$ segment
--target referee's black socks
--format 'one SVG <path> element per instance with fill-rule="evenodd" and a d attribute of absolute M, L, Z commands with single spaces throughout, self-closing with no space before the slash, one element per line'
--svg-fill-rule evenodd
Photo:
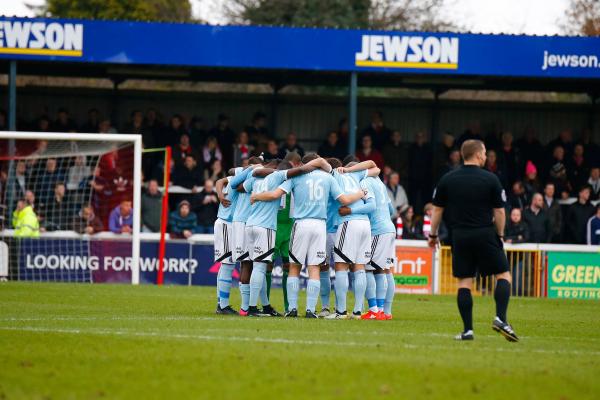
<path fill-rule="evenodd" d="M 507 318 L 506 315 L 510 296 L 511 286 L 509 282 L 505 279 L 498 279 L 496 283 L 494 294 L 496 305 L 496 316 L 504 322 L 507 322 Z"/>
<path fill-rule="evenodd" d="M 471 330 L 473 330 L 472 317 L 473 302 L 471 292 L 471 290 L 467 288 L 459 288 L 457 296 L 457 301 L 460 314 L 463 321 L 464 327 L 464 332 Z"/>

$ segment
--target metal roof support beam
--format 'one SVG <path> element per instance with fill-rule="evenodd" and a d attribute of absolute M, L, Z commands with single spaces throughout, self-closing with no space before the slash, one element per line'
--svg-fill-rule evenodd
<path fill-rule="evenodd" d="M 119 104 L 120 100 L 119 85 L 126 80 L 122 78 L 117 78 L 113 77 L 111 79 L 113 83 L 112 103 L 111 112 L 111 124 L 115 129 L 119 124 Z"/>
<path fill-rule="evenodd" d="M 17 60 L 10 60 L 9 65 L 9 80 L 8 84 L 9 88 L 8 111 L 8 127 L 10 131 L 16 131 L 16 111 L 17 107 L 16 100 Z M 10 159 L 9 163 L 7 188 L 15 188 L 15 163 L 13 158 L 16 152 L 15 138 L 11 138 L 8 142 L 8 150 Z M 14 189 L 7 191 L 6 206 L 7 204 L 8 227 L 12 226 L 12 213 L 16 199 L 16 194 Z"/>
<path fill-rule="evenodd" d="M 17 61 L 11 60 L 9 64 L 9 95 L 8 104 L 9 102 L 8 124 L 9 130 L 14 131 L 16 130 L 16 87 L 17 65 Z"/>
<path fill-rule="evenodd" d="M 349 114 L 348 127 L 349 131 L 348 138 L 348 154 L 356 154 L 357 126 L 357 72 L 352 72 L 350 76 L 349 91 Z"/>
<path fill-rule="evenodd" d="M 596 125 L 596 110 L 598 103 L 598 98 L 600 97 L 598 93 L 587 93 L 590 98 L 591 102 L 589 116 L 589 120 L 588 124 L 591 131 L 592 137 L 594 136 Z"/>
<path fill-rule="evenodd" d="M 285 86 L 281 84 L 271 84 L 273 92 L 271 98 L 271 106 L 269 122 L 270 121 L 269 127 L 271 134 L 275 137 L 280 137 L 278 130 L 278 119 L 279 99 L 280 101 L 279 95 L 279 91 Z"/>

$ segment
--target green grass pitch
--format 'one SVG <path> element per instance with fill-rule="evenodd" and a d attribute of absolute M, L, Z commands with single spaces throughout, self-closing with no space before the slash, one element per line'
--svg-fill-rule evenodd
<path fill-rule="evenodd" d="M 538 299 L 511 299 L 509 318 L 522 339 L 520 343 L 510 343 L 489 328 L 495 308 L 492 298 L 475 298 L 475 342 L 458 344 L 451 339 L 461 328 L 454 298 L 449 296 L 396 296 L 393 321 L 332 321 L 296 319 L 221 317 L 214 315 L 215 288 L 68 284 L 2 283 L 0 287 L 0 399 L 88 399 L 111 398 L 152 399 L 156 398 L 191 399 L 411 399 L 419 398 L 542 399 L 600 399 L 600 302 Z M 274 305 L 281 307 L 281 291 L 275 290 L 272 295 Z M 234 289 L 231 300 L 236 307 L 239 303 L 239 292 Z"/>

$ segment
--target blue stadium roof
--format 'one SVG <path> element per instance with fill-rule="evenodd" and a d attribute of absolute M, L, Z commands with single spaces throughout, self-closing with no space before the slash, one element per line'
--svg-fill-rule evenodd
<path fill-rule="evenodd" d="M 308 84 L 347 84 L 348 72 L 358 72 L 361 86 L 397 86 L 443 88 L 456 87 L 502 89 L 558 90 L 596 92 L 600 91 L 600 38 L 412 32 L 306 28 L 240 26 L 214 26 L 194 24 L 75 20 L 0 17 L 0 63 L 6 64 L 8 60 L 19 60 L 19 73 L 45 75 L 112 77 L 117 80 L 138 77 L 163 79 L 210 80 L 245 82 L 265 82 L 280 86 L 291 83 Z"/>

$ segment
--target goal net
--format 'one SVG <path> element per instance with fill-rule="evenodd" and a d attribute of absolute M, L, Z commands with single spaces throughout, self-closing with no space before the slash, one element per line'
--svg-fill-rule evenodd
<path fill-rule="evenodd" d="M 139 282 L 139 253 L 141 169 L 141 137 L 136 135 L 16 132 L 0 132 L 0 279 L 36 281 L 87 282 L 117 282 L 130 281 L 135 284 Z"/>

